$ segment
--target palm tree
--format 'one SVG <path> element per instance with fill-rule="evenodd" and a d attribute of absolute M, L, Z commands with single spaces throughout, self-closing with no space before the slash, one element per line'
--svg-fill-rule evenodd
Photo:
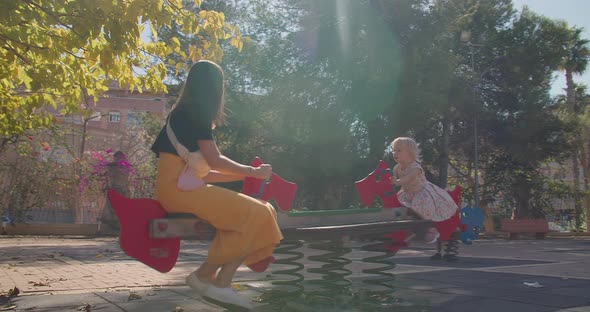
<path fill-rule="evenodd" d="M 576 86 L 573 79 L 573 74 L 582 74 L 586 69 L 590 57 L 589 40 L 581 38 L 583 29 L 575 27 L 570 28 L 566 22 L 559 22 L 559 26 L 564 32 L 562 62 L 560 66 L 561 70 L 565 73 L 566 83 L 567 109 L 570 118 L 575 118 L 580 109 L 576 103 L 576 94 L 575 90 Z M 581 213 L 580 192 L 579 166 L 578 162 L 581 158 L 583 164 L 588 164 L 588 155 L 578 148 L 583 141 L 579 131 L 577 131 L 574 140 L 574 152 L 571 159 L 572 163 L 573 179 L 575 192 L 574 194 L 576 218 L 576 228 L 580 228 L 581 224 L 580 211 Z M 586 218 L 589 219 L 590 211 L 590 198 L 586 198 Z M 590 231 L 590 226 L 586 229 Z"/>
<path fill-rule="evenodd" d="M 577 98 L 582 100 L 581 103 L 584 108 L 584 112 L 581 116 L 582 136 L 583 139 L 581 147 L 581 154 L 582 167 L 584 171 L 584 185 L 586 192 L 586 200 L 585 204 L 586 218 L 586 231 L 590 233 L 590 94 L 586 93 L 586 87 L 579 87 L 580 91 L 578 91 L 579 97 Z"/>
<path fill-rule="evenodd" d="M 582 131 L 578 131 L 581 133 L 582 141 L 580 147 L 581 162 L 582 164 L 584 175 L 584 186 L 586 191 L 585 210 L 586 228 L 587 232 L 590 232 L 590 196 L 588 195 L 590 190 L 590 94 L 588 94 L 586 86 L 578 86 L 576 92 L 576 97 L 578 106 L 583 108 L 583 112 L 581 116 L 581 121 Z"/>

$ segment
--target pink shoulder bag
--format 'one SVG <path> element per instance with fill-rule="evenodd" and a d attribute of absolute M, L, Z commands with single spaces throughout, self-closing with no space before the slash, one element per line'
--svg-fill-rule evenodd
<path fill-rule="evenodd" d="M 177 186 L 179 190 L 184 191 L 191 191 L 205 185 L 205 181 L 204 181 L 198 177 L 195 170 L 190 166 L 189 157 L 189 152 L 187 148 L 180 144 L 171 128 L 169 120 L 166 127 L 167 134 L 169 139 L 179 155 L 185 161 L 185 165 L 183 169 L 179 175 L 177 182 Z"/>

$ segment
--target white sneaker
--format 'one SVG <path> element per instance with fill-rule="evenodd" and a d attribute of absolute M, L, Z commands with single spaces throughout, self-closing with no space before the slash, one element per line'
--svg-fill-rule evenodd
<path fill-rule="evenodd" d="M 209 287 L 213 287 L 210 284 L 203 282 L 197 277 L 196 272 L 192 272 L 187 276 L 185 280 L 187 285 L 197 292 L 198 295 L 203 296 L 206 292 Z"/>
<path fill-rule="evenodd" d="M 249 300 L 247 300 L 238 295 L 236 291 L 232 287 L 222 288 L 216 287 L 210 284 L 205 291 L 204 296 L 213 300 L 234 305 L 242 307 L 251 310 L 253 307 Z"/>

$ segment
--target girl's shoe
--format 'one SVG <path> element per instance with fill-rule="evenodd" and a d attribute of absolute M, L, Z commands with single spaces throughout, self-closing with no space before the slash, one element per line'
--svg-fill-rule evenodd
<path fill-rule="evenodd" d="M 197 292 L 198 296 L 204 296 L 206 292 L 209 287 L 213 287 L 208 283 L 206 283 L 202 281 L 197 277 L 196 272 L 192 272 L 187 276 L 185 280 L 187 285 Z"/>
<path fill-rule="evenodd" d="M 222 288 L 211 285 L 205 289 L 204 297 L 223 303 L 225 303 L 241 307 L 249 310 L 253 308 L 252 304 L 247 300 L 238 295 L 236 291 L 231 287 Z"/>

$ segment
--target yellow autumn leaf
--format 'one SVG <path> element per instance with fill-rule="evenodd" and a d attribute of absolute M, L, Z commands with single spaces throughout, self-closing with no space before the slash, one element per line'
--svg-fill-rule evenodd
<path fill-rule="evenodd" d="M 108 90 L 106 81 L 117 81 L 121 87 L 144 91 L 161 92 L 165 89 L 166 65 L 172 53 L 181 58 L 183 64 L 189 57 L 194 60 L 203 58 L 203 50 L 195 48 L 183 51 L 178 37 L 167 43 L 159 41 L 158 30 L 164 27 L 171 27 L 174 20 L 186 36 L 191 34 L 199 46 L 209 46 L 211 57 L 220 58 L 222 40 L 233 40 L 235 36 L 227 37 L 224 28 L 232 26 L 224 24 L 224 15 L 218 12 L 203 10 L 197 15 L 183 8 L 183 0 L 118 1 L 114 0 L 97 0 L 93 2 L 73 0 L 48 1 L 41 0 L 33 7 L 26 1 L 0 1 L 1 16 L 17 16 L 28 23 L 17 23 L 7 18 L 0 19 L 0 35 L 11 49 L 0 53 L 4 62 L 1 67 L 4 74 L 0 82 L 0 99 L 4 109 L 0 118 L 0 133 L 4 136 L 20 135 L 24 129 L 35 129 L 44 127 L 51 122 L 51 118 L 36 115 L 38 108 L 53 107 L 71 112 L 79 111 L 84 92 L 95 99 Z M 16 95 L 16 89 L 25 87 L 30 93 Z M 141 34 L 151 33 L 153 41 L 143 39 Z M 45 99 L 37 94 L 52 94 L 57 95 Z M 214 20 L 202 28 L 201 21 Z M 30 49 L 31 43 L 44 49 Z M 195 0 L 195 5 L 200 7 L 203 1 Z M 26 38 L 26 45 L 22 45 L 21 38 Z M 231 45 L 235 47 L 240 45 L 234 41 Z M 153 60 L 162 60 L 154 65 Z M 73 27 L 63 27 L 64 23 Z M 59 16 L 58 20 L 50 16 Z"/>

